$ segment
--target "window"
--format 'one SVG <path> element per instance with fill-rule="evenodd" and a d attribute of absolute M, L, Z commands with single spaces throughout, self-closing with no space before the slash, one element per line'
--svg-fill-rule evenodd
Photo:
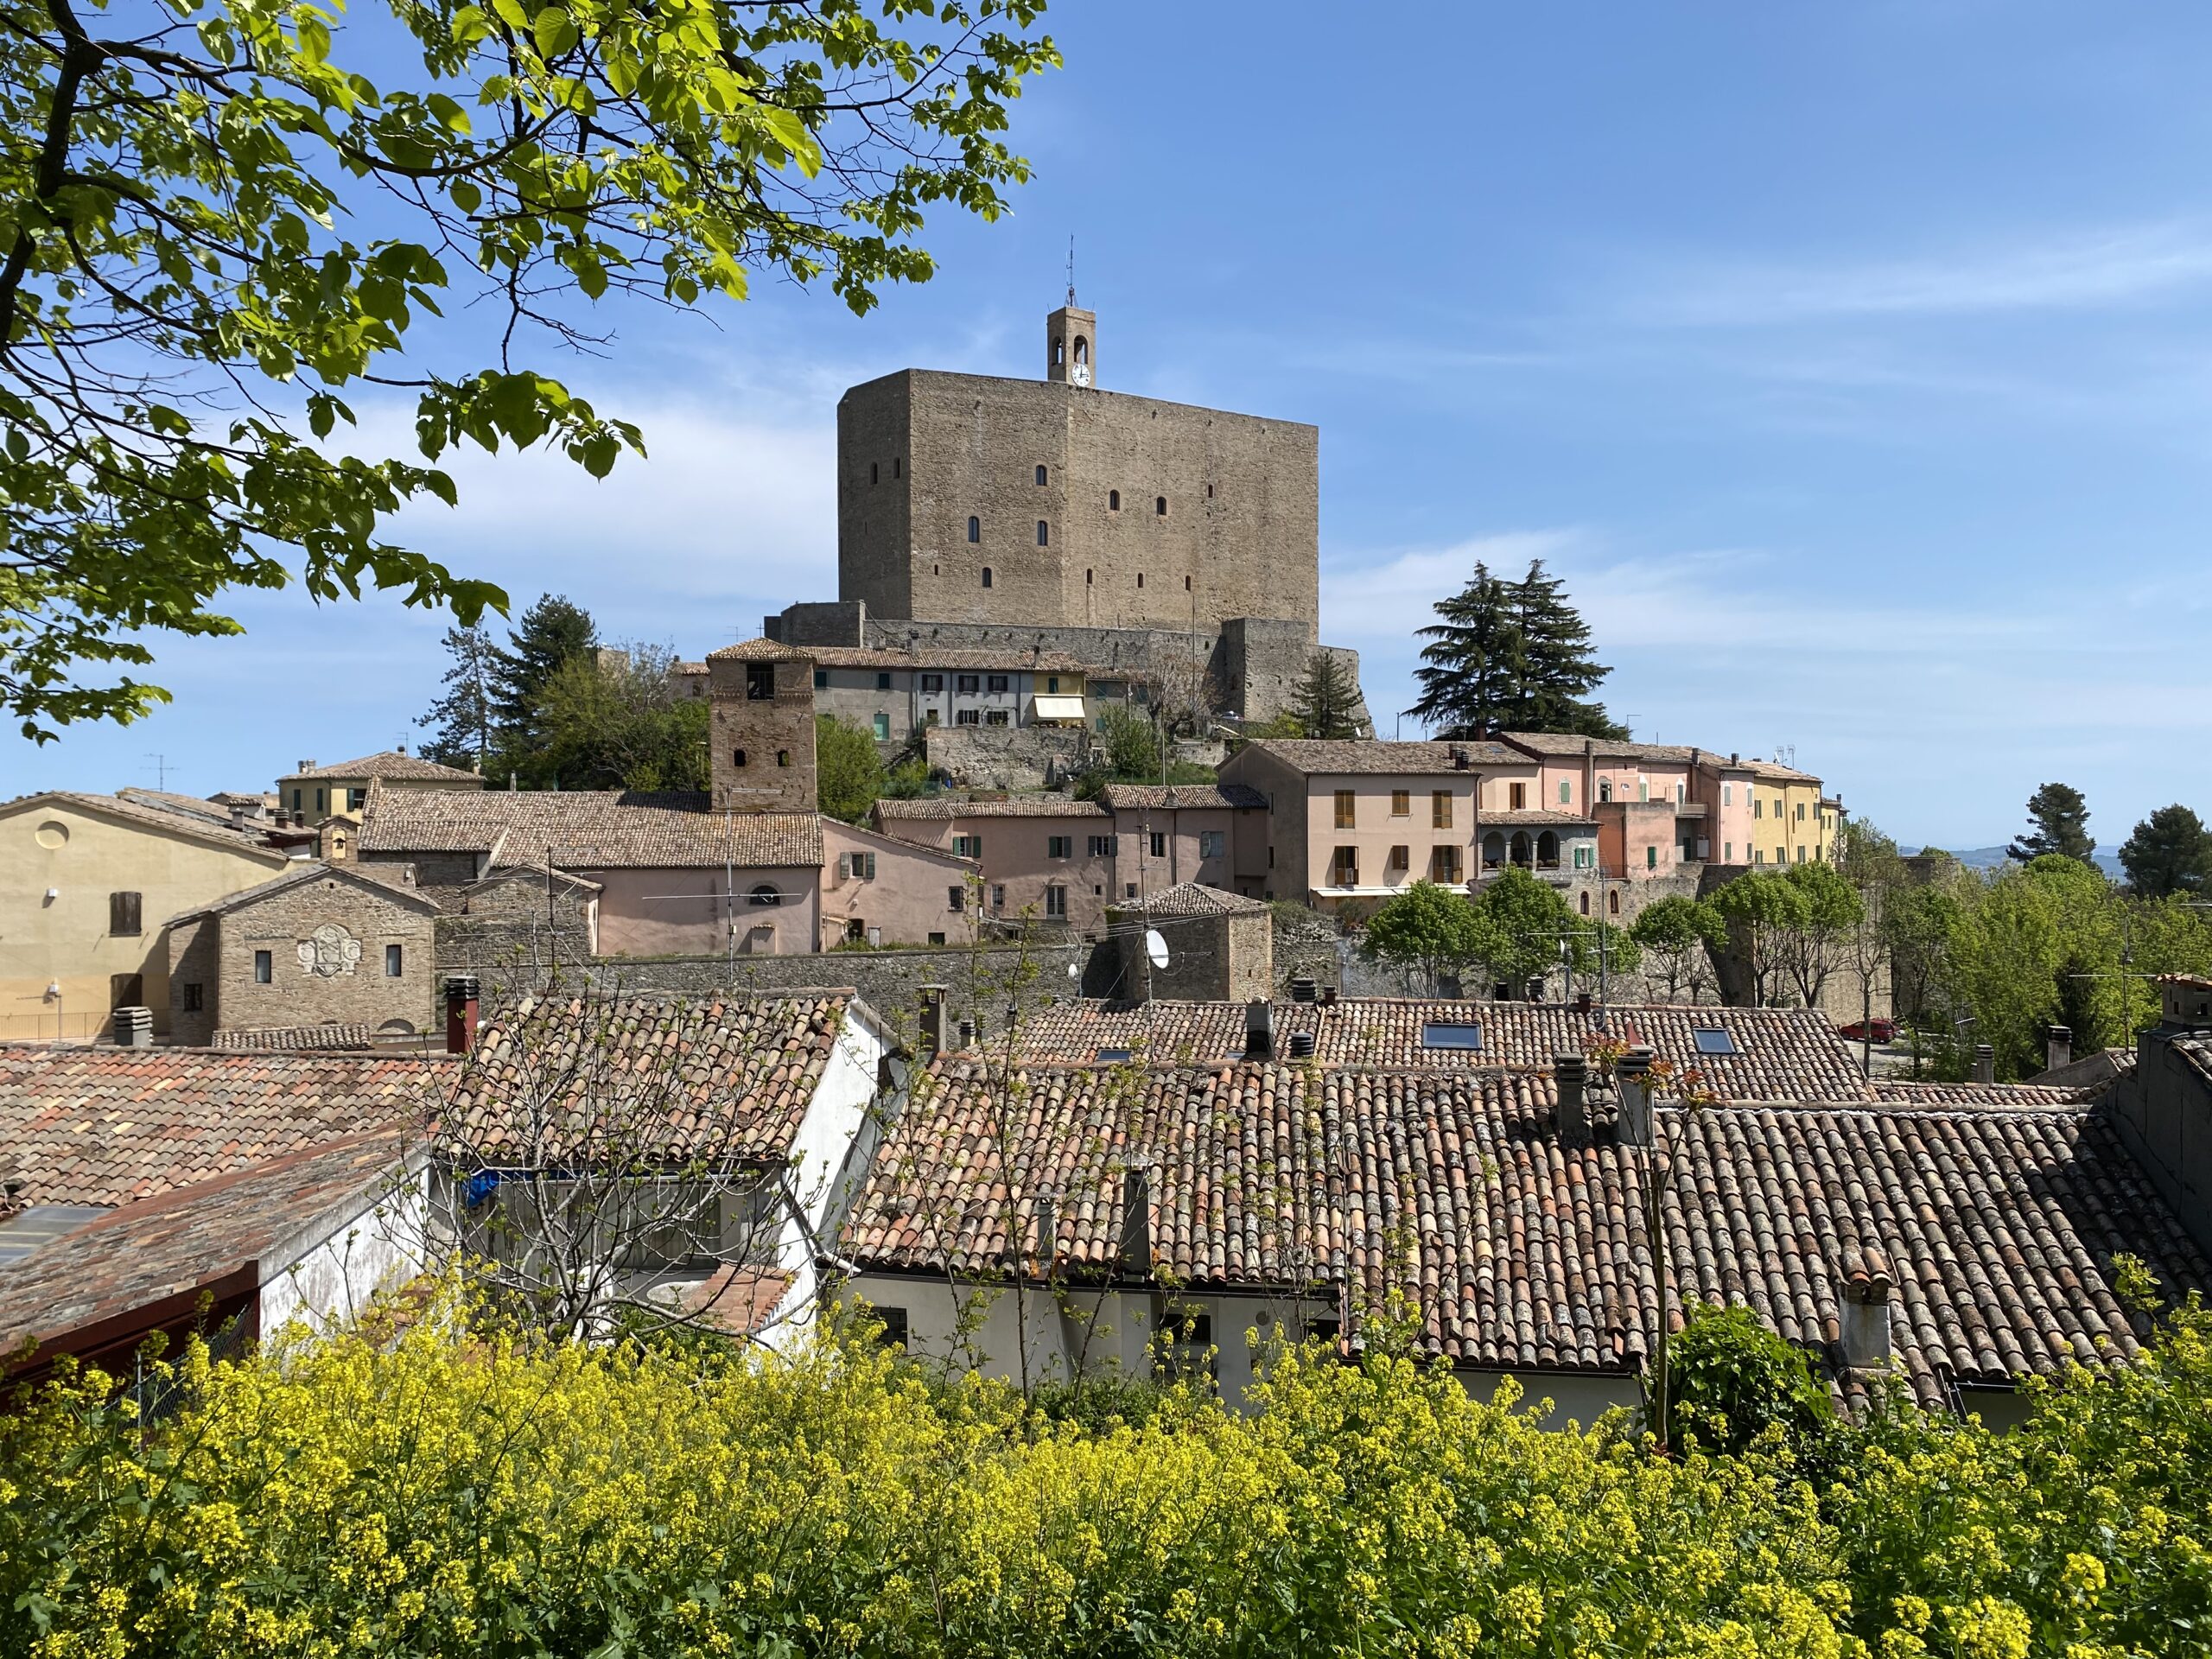
<path fill-rule="evenodd" d="M 273 954 L 268 950 L 257 950 L 253 954 L 253 974 L 254 982 L 263 984 L 271 983 L 273 980 Z"/>
<path fill-rule="evenodd" d="M 1034 482 L 1039 486 L 1045 486 L 1048 480 L 1048 470 L 1046 466 L 1039 464 L 1034 468 Z"/>
<path fill-rule="evenodd" d="M 1048 521 L 1039 519 L 1036 524 L 1036 544 L 1040 547 L 1049 546 L 1049 527 Z"/>
<path fill-rule="evenodd" d="M 1573 867 L 1577 868 L 1594 868 L 1594 848 L 1585 843 L 1577 845 L 1574 849 Z M 1584 912 L 1587 913 L 1586 894 L 1585 896 Z"/>
<path fill-rule="evenodd" d="M 776 756 L 776 764 L 780 768 L 788 768 L 791 764 L 791 752 L 787 750 L 778 750 Z"/>
<path fill-rule="evenodd" d="M 1674 795 L 1675 804 L 1681 805 L 1686 803 L 1686 784 L 1678 781 L 1674 787 Z"/>
<path fill-rule="evenodd" d="M 1755 820 L 1761 819 L 1764 815 L 1764 802 L 1758 798 L 1754 797 L 1751 803 L 1753 810 L 1753 816 Z"/>
<path fill-rule="evenodd" d="M 971 515 L 967 521 L 967 540 L 971 544 L 980 543 L 980 518 Z"/>
<path fill-rule="evenodd" d="M 110 937 L 138 937 L 142 931 L 142 894 L 137 892 L 111 892 L 110 897 Z"/>
<path fill-rule="evenodd" d="M 830 683 L 828 670 L 816 669 L 813 674 L 813 684 L 816 690 L 827 689 Z"/>
<path fill-rule="evenodd" d="M 1002 674 L 995 674 L 986 677 L 986 687 L 988 692 L 994 695 L 1004 695 L 1009 690 L 1009 677 Z"/>
<path fill-rule="evenodd" d="M 749 903 L 757 907 L 775 907 L 782 903 L 782 893 L 773 886 L 764 884 L 753 887 L 749 895 Z"/>
<path fill-rule="evenodd" d="M 1357 848 L 1340 845 L 1333 850 L 1332 863 L 1332 885 L 1348 887 L 1356 887 L 1358 880 Z"/>
<path fill-rule="evenodd" d="M 1714 1027 L 1700 1027 L 1694 1030 L 1693 1035 L 1696 1052 L 1702 1055 L 1720 1056 L 1737 1056 L 1741 1052 L 1735 1044 L 1730 1033 L 1724 1029 Z"/>
<path fill-rule="evenodd" d="M 1638 802 L 1648 802 L 1649 798 L 1648 779 L 1638 778 Z"/>
<path fill-rule="evenodd" d="M 1215 486 L 1209 482 L 1206 491 L 1208 499 L 1213 499 L 1215 494 Z"/>
<path fill-rule="evenodd" d="M 902 458 L 894 456 L 893 462 L 893 475 L 895 480 L 901 477 Z"/>
<path fill-rule="evenodd" d="M 1394 817 L 1405 817 L 1410 815 L 1410 791 L 1406 790 L 1393 790 L 1390 798 L 1390 816 Z"/>
<path fill-rule="evenodd" d="M 1164 495 L 1155 499 L 1155 516 L 1167 516 L 1167 499 Z"/>
<path fill-rule="evenodd" d="M 1452 824 L 1452 796 L 1449 791 L 1432 791 L 1432 828 L 1450 828 Z"/>
<path fill-rule="evenodd" d="M 1135 586 L 1141 590 L 1145 587 L 1145 580 L 1144 574 L 1141 571 L 1136 574 Z"/>
<path fill-rule="evenodd" d="M 1087 855 L 1093 858 L 1115 856 L 1116 853 L 1116 837 L 1111 835 L 1094 835 L 1088 837 Z"/>
<path fill-rule="evenodd" d="M 1118 490 L 1109 490 L 1109 507 L 1110 512 L 1120 512 L 1121 503 Z"/>
<path fill-rule="evenodd" d="M 981 571 L 981 586 L 988 590 L 994 586 L 994 574 L 991 567 L 983 567 Z"/>
<path fill-rule="evenodd" d="M 1796 849 L 1796 861 L 1802 864 L 1806 861 L 1806 855 L 1807 849 L 1801 844 Z"/>
<path fill-rule="evenodd" d="M 1344 828 L 1354 827 L 1355 823 L 1355 792 L 1348 790 L 1334 791 L 1334 827 Z"/>
<path fill-rule="evenodd" d="M 1527 810 L 1527 786 L 1525 782 L 1516 781 L 1509 784 L 1509 810 L 1516 811 Z"/>
<path fill-rule="evenodd" d="M 874 880 L 875 875 L 875 855 L 871 852 L 849 852 L 839 855 L 839 874 L 841 878 L 866 880 Z"/>
<path fill-rule="evenodd" d="M 1806 804 L 1801 802 L 1796 804 L 1796 819 L 1802 823 L 1806 818 Z"/>
<path fill-rule="evenodd" d="M 1611 915 L 1618 916 L 1620 912 L 1620 894 L 1617 892 L 1610 892 L 1607 895 L 1608 912 Z"/>
<path fill-rule="evenodd" d="M 887 690 L 892 689 L 892 673 L 888 671 L 879 671 L 876 675 L 875 681 L 876 689 L 880 690 Z"/>
<path fill-rule="evenodd" d="M 733 761 L 735 768 L 743 769 L 747 766 L 747 752 L 741 747 L 732 752 Z"/>
<path fill-rule="evenodd" d="M 1732 863 L 1732 842 L 1724 842 L 1724 852 L 1723 863 Z"/>
<path fill-rule="evenodd" d="M 1132 882 L 1125 883 L 1124 893 L 1126 899 L 1135 899 L 1138 896 L 1138 884 Z"/>
<path fill-rule="evenodd" d="M 842 937 L 846 942 L 856 944 L 866 943 L 867 929 L 864 918 L 853 918 L 847 920 Z"/>
<path fill-rule="evenodd" d="M 1462 880 L 1461 858 L 1463 849 L 1456 846 L 1439 846 L 1433 849 L 1429 874 L 1430 880 L 1440 884 L 1457 884 Z"/>
<path fill-rule="evenodd" d="M 746 665 L 747 701 L 772 701 L 775 696 L 774 665 L 769 663 L 752 663 Z"/>
<path fill-rule="evenodd" d="M 385 972 L 387 978 L 398 978 L 404 976 L 404 947 L 398 944 L 387 944 L 385 952 Z"/>
<path fill-rule="evenodd" d="M 955 855 L 979 859 L 981 855 L 981 835 L 956 835 L 952 839 L 952 851 Z"/>
<path fill-rule="evenodd" d="M 1586 891 L 1579 894 L 1579 909 L 1581 915 L 1586 917 L 1591 913 L 1590 894 Z"/>
<path fill-rule="evenodd" d="M 1075 343 L 1075 361 L 1079 365 L 1087 365 L 1089 360 L 1087 339 L 1077 335 Z"/>
<path fill-rule="evenodd" d="M 1722 795 L 1722 803 L 1725 806 L 1732 804 L 1732 784 L 1724 783 Z"/>
<path fill-rule="evenodd" d="M 1005 727 L 1010 724 L 1010 711 L 1001 709 L 987 710 L 984 714 L 984 724 L 995 727 Z"/>
<path fill-rule="evenodd" d="M 1045 888 L 1045 913 L 1048 918 L 1065 919 L 1067 914 L 1066 895 L 1068 891 L 1064 885 L 1052 884 Z"/>
<path fill-rule="evenodd" d="M 1165 858 L 1166 850 L 1166 834 L 1161 831 L 1152 831 L 1149 835 L 1149 855 L 1154 858 Z"/>
<path fill-rule="evenodd" d="M 1003 912 L 1006 903 L 1006 887 L 1002 884 L 994 884 L 990 888 L 990 907 L 994 912 Z"/>
<path fill-rule="evenodd" d="M 871 486 L 880 483 L 879 463 L 872 462 L 870 467 Z"/>
<path fill-rule="evenodd" d="M 965 727 L 978 727 L 981 723 L 981 711 L 974 709 L 963 709 L 956 711 L 955 719 L 957 725 Z"/>
<path fill-rule="evenodd" d="M 1426 1048 L 1475 1052 L 1482 1049 L 1482 1027 L 1477 1023 L 1426 1022 L 1423 1027 L 1422 1043 Z"/>
<path fill-rule="evenodd" d="M 1200 831 L 1198 837 L 1198 850 L 1201 860 L 1218 859 L 1225 855 L 1226 831 Z"/>
<path fill-rule="evenodd" d="M 1058 694 L 1060 689 L 1058 676 L 1047 676 L 1047 682 L 1046 688 L 1048 695 Z"/>
<path fill-rule="evenodd" d="M 181 987 L 180 1008 L 187 1012 L 198 1012 L 203 1010 L 203 986 L 199 983 L 187 983 Z"/>
<path fill-rule="evenodd" d="M 904 1350 L 908 1346 L 909 1328 L 907 1310 L 902 1307 L 875 1307 L 871 1310 L 882 1328 L 877 1338 L 883 1347 Z"/>
<path fill-rule="evenodd" d="M 294 811 L 297 812 L 303 810 L 303 791 L 296 787 L 293 790 L 291 804 Z"/>
<path fill-rule="evenodd" d="M 1599 799 L 1601 804 L 1609 803 L 1612 797 L 1612 783 L 1611 778 L 1599 779 L 1598 785 Z"/>
<path fill-rule="evenodd" d="M 1065 860 L 1071 857 L 1072 837 L 1068 836 L 1050 836 L 1048 839 L 1047 857 L 1057 860 Z"/>
<path fill-rule="evenodd" d="M 1558 797 L 1560 805 L 1572 805 L 1572 781 L 1567 779 L 1561 779 L 1559 785 Z"/>
<path fill-rule="evenodd" d="M 929 931 L 926 936 L 926 943 L 931 945 L 940 946 L 946 944 L 946 935 L 942 931 Z"/>
<path fill-rule="evenodd" d="M 1657 847 L 1654 845 L 1647 845 L 1647 868 L 1656 868 L 1657 862 Z"/>
<path fill-rule="evenodd" d="M 316 810 L 319 814 L 326 811 L 327 792 L 326 789 L 319 787 L 315 791 Z"/>
<path fill-rule="evenodd" d="M 880 741 L 887 741 L 890 734 L 889 716 L 886 712 L 879 711 L 873 715 L 873 730 L 874 738 Z"/>
<path fill-rule="evenodd" d="M 944 689 L 944 675 L 936 673 L 924 673 L 921 677 L 921 690 L 924 694 L 941 694 Z"/>
<path fill-rule="evenodd" d="M 347 807 L 349 810 L 359 811 L 365 807 L 367 791 L 365 788 L 349 788 L 347 791 Z"/>
<path fill-rule="evenodd" d="M 948 911 L 954 913 L 963 913 L 965 892 L 963 886 L 953 885 L 947 887 L 948 901 Z"/>
<path fill-rule="evenodd" d="M 957 677 L 956 682 L 957 692 L 962 695 L 976 695 L 979 690 L 981 684 L 981 677 L 972 674 L 963 674 Z"/>
<path fill-rule="evenodd" d="M 1095 569 L 1086 568 L 1085 573 L 1085 582 L 1087 587 L 1095 585 Z"/>
<path fill-rule="evenodd" d="M 1186 592 L 1191 591 L 1192 588 L 1192 579 L 1190 575 L 1186 575 L 1184 580 L 1184 585 Z"/>
<path fill-rule="evenodd" d="M 1395 845 L 1391 848 L 1389 856 L 1388 868 L 1392 873 L 1402 873 L 1408 871 L 1410 868 L 1409 847 L 1403 845 Z"/>

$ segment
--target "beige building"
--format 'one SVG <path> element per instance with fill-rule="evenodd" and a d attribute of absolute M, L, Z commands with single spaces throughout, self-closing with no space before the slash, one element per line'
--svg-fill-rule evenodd
<path fill-rule="evenodd" d="M 480 790 L 484 780 L 479 773 L 450 767 L 401 751 L 383 752 L 328 767 L 320 767 L 314 760 L 301 760 L 295 772 L 278 779 L 278 811 L 296 824 L 321 825 L 334 816 L 359 823 L 372 782 L 381 781 L 388 791 Z"/>
<path fill-rule="evenodd" d="M 821 949 L 830 950 L 840 944 L 966 944 L 973 938 L 975 913 L 982 892 L 978 861 L 931 846 L 825 817 L 820 820 L 824 853 L 821 877 Z"/>
<path fill-rule="evenodd" d="M 171 996 L 163 924 L 168 918 L 264 882 L 286 869 L 291 861 L 252 834 L 199 815 L 94 794 L 48 791 L 0 804 L 0 1035 L 15 1039 L 96 1039 L 106 1033 L 115 1007 L 140 1005 L 152 1009 L 156 1033 L 168 1031 Z"/>

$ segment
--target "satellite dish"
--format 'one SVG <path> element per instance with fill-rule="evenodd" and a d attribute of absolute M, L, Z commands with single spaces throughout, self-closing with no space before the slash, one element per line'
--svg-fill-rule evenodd
<path fill-rule="evenodd" d="M 1169 964 L 1169 953 L 1163 938 L 1157 930 L 1147 929 L 1145 935 L 1145 944 L 1147 957 L 1152 966 L 1157 969 L 1165 969 Z"/>

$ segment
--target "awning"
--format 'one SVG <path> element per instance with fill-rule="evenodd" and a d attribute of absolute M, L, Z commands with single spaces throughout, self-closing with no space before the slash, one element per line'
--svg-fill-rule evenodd
<path fill-rule="evenodd" d="M 1062 721 L 1080 723 L 1084 720 L 1084 701 L 1078 696 L 1039 694 L 1033 698 L 1033 718 L 1039 721 Z"/>

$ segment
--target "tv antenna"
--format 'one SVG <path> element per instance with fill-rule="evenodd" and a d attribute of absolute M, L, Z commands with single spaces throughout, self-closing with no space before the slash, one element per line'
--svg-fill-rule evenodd
<path fill-rule="evenodd" d="M 1067 306 L 1071 308 L 1077 308 L 1077 291 L 1075 279 L 1075 235 L 1071 232 L 1067 265 Z"/>
<path fill-rule="evenodd" d="M 157 774 L 156 790 L 166 793 L 166 755 L 160 753 L 149 753 L 144 757 L 154 764 Z"/>

